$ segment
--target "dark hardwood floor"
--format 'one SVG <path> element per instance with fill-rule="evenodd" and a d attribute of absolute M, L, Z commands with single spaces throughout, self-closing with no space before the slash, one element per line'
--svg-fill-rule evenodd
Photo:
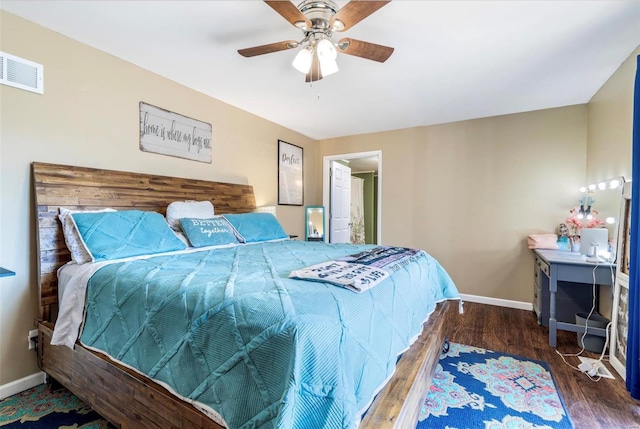
<path fill-rule="evenodd" d="M 605 365 L 617 379 L 613 380 L 604 378 L 594 383 L 584 374 L 569 367 L 548 343 L 548 329 L 538 325 L 533 312 L 475 303 L 465 302 L 463 315 L 457 315 L 457 304 L 451 315 L 454 319 L 448 334 L 450 341 L 544 361 L 549 363 L 554 378 L 576 429 L 633 429 L 640 429 L 640 402 L 633 399 L 626 390 L 624 382 L 607 361 Z M 558 331 L 557 350 L 563 353 L 577 353 L 580 349 L 577 344 L 576 333 Z M 577 357 L 566 357 L 567 361 L 576 367 L 580 362 Z M 583 357 L 600 358 L 595 353 L 584 352 Z"/>

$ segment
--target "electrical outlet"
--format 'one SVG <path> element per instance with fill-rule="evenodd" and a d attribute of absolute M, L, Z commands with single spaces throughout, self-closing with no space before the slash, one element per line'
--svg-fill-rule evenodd
<path fill-rule="evenodd" d="M 35 329 L 34 330 L 30 330 L 28 334 L 28 350 L 35 349 L 38 335 L 38 331 L 39 330 Z"/>
<path fill-rule="evenodd" d="M 592 363 L 584 362 L 583 362 L 577 366 L 582 372 L 587 372 L 591 370 L 593 365 Z"/>
<path fill-rule="evenodd" d="M 580 370 L 594 377 L 594 376 L 606 378 L 615 379 L 611 372 L 607 369 L 603 362 L 596 359 L 588 358 L 579 356 L 581 363 L 578 367 Z"/>

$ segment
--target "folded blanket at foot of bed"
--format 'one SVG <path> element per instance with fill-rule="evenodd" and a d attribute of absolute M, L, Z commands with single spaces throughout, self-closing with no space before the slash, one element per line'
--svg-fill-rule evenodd
<path fill-rule="evenodd" d="M 401 247 L 380 246 L 362 252 L 292 271 L 288 277 L 295 279 L 323 282 L 337 285 L 356 292 L 362 292 L 372 288 L 386 279 L 394 272 L 413 261 L 426 256 L 425 251 Z"/>

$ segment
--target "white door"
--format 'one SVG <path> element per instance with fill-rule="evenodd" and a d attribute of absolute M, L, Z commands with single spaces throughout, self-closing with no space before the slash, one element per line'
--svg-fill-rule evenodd
<path fill-rule="evenodd" d="M 330 243 L 349 243 L 350 239 L 350 211 L 351 179 L 351 169 L 339 163 L 331 161 L 330 188 L 330 196 L 331 200 L 330 209 Z"/>

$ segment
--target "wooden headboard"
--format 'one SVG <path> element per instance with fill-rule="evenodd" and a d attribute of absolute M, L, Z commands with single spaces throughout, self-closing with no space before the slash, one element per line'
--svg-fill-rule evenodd
<path fill-rule="evenodd" d="M 57 217 L 59 206 L 71 209 L 95 209 L 108 207 L 121 210 L 131 209 L 154 211 L 165 214 L 167 205 L 174 201 L 194 200 L 201 201 L 208 200 L 213 203 L 216 214 L 253 212 L 256 207 L 252 186 L 118 171 L 34 162 L 32 167 L 37 223 L 37 264 L 40 299 L 39 321 L 54 322 L 57 315 L 58 297 L 56 272 L 59 267 L 70 261 L 70 254 L 65 243 L 60 222 Z"/>

